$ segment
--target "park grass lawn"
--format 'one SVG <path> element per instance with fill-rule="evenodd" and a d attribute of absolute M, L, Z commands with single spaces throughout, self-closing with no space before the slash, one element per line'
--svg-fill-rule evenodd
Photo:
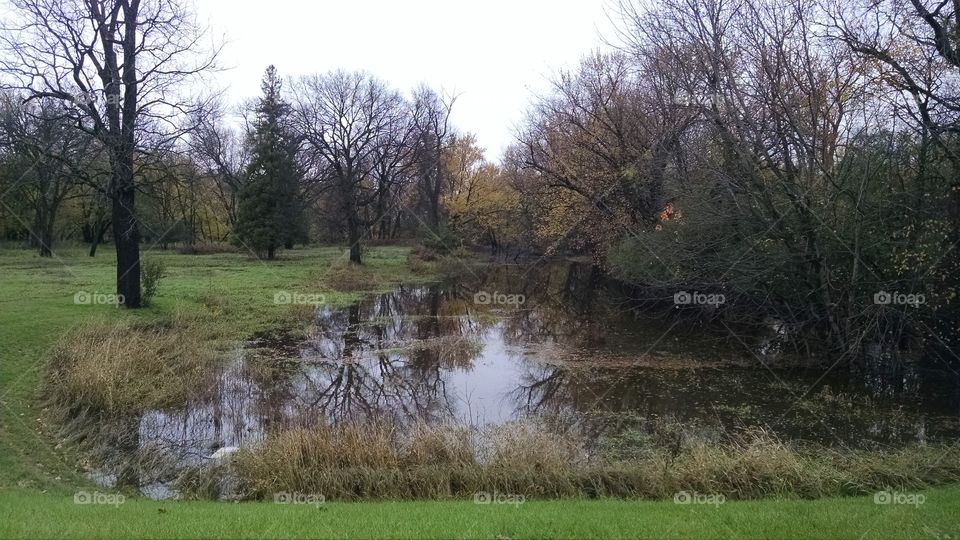
<path fill-rule="evenodd" d="M 522 504 L 476 504 L 472 501 L 326 503 L 318 506 L 263 503 L 170 502 L 130 499 L 118 505 L 78 505 L 70 497 L 25 493 L 0 492 L 0 537 L 7 538 L 494 538 L 927 538 L 957 538 L 960 531 L 960 487 L 927 490 L 922 505 L 877 505 L 871 497 L 802 500 L 730 501 L 720 505 L 682 505 L 667 501 L 579 500 L 528 501 Z"/>
<path fill-rule="evenodd" d="M 102 320 L 160 320 L 182 313 L 201 321 L 212 336 L 222 340 L 241 340 L 278 325 L 291 316 L 291 306 L 274 304 L 274 294 L 280 291 L 323 295 L 327 303 L 343 306 L 361 297 L 364 291 L 342 292 L 321 288 L 318 284 L 333 264 L 344 256 L 346 251 L 333 247 L 302 249 L 284 252 L 281 259 L 267 263 L 242 254 L 186 255 L 153 250 L 143 256 L 164 259 L 168 275 L 161 283 L 159 293 L 151 307 L 132 311 L 105 305 L 75 305 L 74 296 L 79 292 L 108 294 L 114 292 L 115 258 L 111 250 L 103 248 L 95 258 L 87 257 L 85 247 L 57 249 L 54 259 L 42 259 L 33 250 L 0 250 L 0 489 L 31 488 L 64 492 L 87 482 L 76 466 L 78 457 L 65 448 L 58 448 L 53 428 L 45 425 L 39 393 L 44 369 L 44 354 L 57 338 L 75 326 Z M 375 287 L 389 289 L 394 283 L 429 280 L 433 276 L 412 274 L 407 261 L 408 248 L 388 246 L 368 248 L 365 262 L 378 276 Z"/>
<path fill-rule="evenodd" d="M 178 501 L 157 502 L 130 496 L 119 506 L 74 504 L 73 497 L 80 490 L 99 491 L 82 473 L 79 457 L 68 447 L 60 447 L 53 428 L 46 425 L 40 398 L 44 355 L 57 338 L 75 326 L 101 320 L 161 320 L 182 312 L 206 321 L 220 340 L 240 340 L 289 320 L 290 307 L 272 303 L 277 291 L 322 294 L 330 304 L 347 304 L 364 292 L 339 292 L 322 288 L 322 275 L 344 252 L 337 248 L 313 248 L 286 252 L 281 260 L 267 264 L 236 253 L 194 256 L 154 251 L 146 255 L 165 259 L 169 272 L 152 307 L 136 311 L 73 303 L 77 291 L 112 293 L 115 261 L 108 249 L 92 260 L 78 248 L 59 250 L 55 259 L 40 259 L 30 250 L 0 250 L 0 537 L 78 538 L 83 537 L 218 538 L 255 537 L 342 537 L 533 538 L 556 537 L 727 537 L 960 538 L 960 486 L 925 490 L 926 501 L 920 506 L 874 504 L 872 497 L 826 499 L 814 501 L 776 500 L 729 502 L 722 505 L 679 505 L 669 501 L 578 500 L 528 501 L 521 505 L 475 504 L 471 501 L 385 502 L 340 503 L 332 500 L 320 506 Z M 434 276 L 412 273 L 407 262 L 407 247 L 375 247 L 366 252 L 367 262 L 377 276 L 372 287 L 389 288 L 393 283 L 429 280 Z"/>

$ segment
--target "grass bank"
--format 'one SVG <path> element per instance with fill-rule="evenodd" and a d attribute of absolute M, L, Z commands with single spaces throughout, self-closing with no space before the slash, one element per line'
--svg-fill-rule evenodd
<path fill-rule="evenodd" d="M 0 519 L 0 537 L 7 538 L 485 538 L 732 538 L 867 538 L 958 538 L 960 531 L 960 487 L 928 490 L 922 505 L 875 504 L 872 497 L 835 498 L 815 500 L 729 501 L 719 505 L 614 500 L 592 501 L 567 500 L 527 501 L 521 504 L 477 504 L 472 501 L 420 502 L 388 502 L 301 504 L 186 502 L 171 503 L 130 498 L 115 506 L 108 504 L 77 505 L 71 497 L 0 493 L 0 514 L 18 519 Z"/>
<path fill-rule="evenodd" d="M 435 265 L 409 262 L 407 247 L 378 247 L 366 252 L 370 272 L 361 283 L 326 273 L 344 253 L 335 247 L 288 251 L 282 260 L 266 264 L 238 254 L 187 255 L 151 252 L 147 255 L 164 259 L 169 272 L 150 308 L 131 312 L 106 305 L 74 303 L 76 293 L 108 293 L 113 290 L 114 262 L 108 250 L 91 260 L 82 248 L 59 250 L 55 259 L 42 259 L 27 251 L 0 250 L 0 419 L 0 537 L 149 537 L 153 538 L 324 537 L 436 537 L 441 538 L 606 537 L 954 537 L 960 534 L 960 487 L 924 490 L 925 503 L 877 505 L 871 496 L 800 501 L 772 492 L 765 501 L 727 501 L 720 505 L 622 500 L 536 500 L 533 494 L 521 504 L 478 504 L 451 491 L 447 501 L 374 502 L 350 503 L 330 500 L 321 505 L 274 504 L 269 502 L 222 503 L 203 501 L 154 502 L 124 493 L 123 504 L 75 504 L 74 496 L 107 490 L 95 487 L 84 474 L 83 458 L 72 444 L 63 444 L 43 405 L 42 385 L 47 365 L 44 359 L 81 352 L 55 349 L 62 335 L 88 336 L 89 345 L 103 346 L 98 337 L 123 328 L 146 333 L 186 325 L 192 340 L 166 340 L 169 351 L 194 350 L 194 339 L 214 351 L 221 345 L 288 323 L 298 310 L 272 302 L 276 293 L 323 294 L 327 303 L 346 305 L 371 288 L 387 289 L 396 283 L 431 279 Z M 103 393 L 97 376 L 111 377 L 124 370 L 98 373 L 96 363 L 61 380 L 89 404 L 109 408 L 132 397 L 123 393 Z M 258 492 L 267 499 L 270 490 L 282 485 L 316 486 L 305 476 L 302 484 L 276 483 L 261 477 Z M 895 474 L 914 470 L 891 463 L 876 484 L 915 485 L 888 480 Z M 448 449 L 425 446 L 419 450 L 422 460 Z M 483 480 L 468 489 L 498 490 Z M 195 366 L 215 360 L 198 353 Z M 695 490 L 709 494 L 714 487 L 692 485 Z M 152 395 L 160 403 L 176 396 Z M 125 389 L 123 376 L 110 383 Z"/>
<path fill-rule="evenodd" d="M 325 277 L 338 271 L 345 252 L 335 247 L 288 250 L 281 259 L 268 264 L 237 253 L 190 255 L 150 250 L 144 257 L 163 259 L 168 271 L 150 308 L 130 311 L 96 301 L 114 291 L 115 261 L 110 250 L 102 250 L 96 258 L 89 258 L 84 247 L 58 249 L 54 258 L 40 258 L 31 250 L 0 250 L 0 386 L 0 490 L 33 489 L 64 494 L 87 482 L 81 467 L 83 461 L 72 446 L 60 444 L 57 427 L 44 409 L 43 383 L 48 359 L 64 353 L 83 353 L 76 343 L 68 350 L 54 350 L 59 340 L 66 335 L 84 337 L 102 347 L 112 328 L 136 328 L 148 333 L 179 323 L 193 338 L 179 343 L 182 334 L 173 334 L 165 342 L 172 347 L 184 347 L 199 339 L 210 352 L 229 343 L 287 323 L 302 312 L 273 300 L 278 293 L 322 296 L 327 304 L 346 305 L 372 290 L 387 290 L 397 283 L 433 279 L 434 265 L 419 264 L 415 273 L 408 259 L 409 247 L 385 246 L 366 250 L 367 273 L 373 276 L 370 287 L 347 291 L 334 289 Z M 102 405 L 136 392 L 108 395 L 89 387 L 99 377 L 112 377 L 119 389 L 125 379 L 101 368 L 93 361 L 84 364 L 92 369 L 74 372 L 60 382 L 69 382 L 72 390 Z M 128 357 L 125 369 L 139 369 Z M 151 392 L 146 401 L 164 398 Z"/>

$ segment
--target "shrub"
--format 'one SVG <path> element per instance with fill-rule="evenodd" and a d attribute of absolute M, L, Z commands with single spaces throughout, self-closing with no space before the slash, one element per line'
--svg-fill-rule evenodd
<path fill-rule="evenodd" d="M 462 244 L 462 240 L 456 232 L 445 224 L 441 224 L 434 231 L 424 227 L 420 230 L 418 236 L 422 239 L 422 243 L 424 247 L 436 253 L 443 254 L 448 254 L 460 248 Z"/>
<path fill-rule="evenodd" d="M 431 248 L 421 245 L 416 245 L 411 251 L 411 256 L 416 260 L 431 262 L 438 260 L 438 254 Z"/>
<path fill-rule="evenodd" d="M 153 258 L 142 259 L 140 263 L 141 277 L 141 297 L 144 304 L 149 304 L 152 299 L 156 294 L 158 290 L 160 282 L 166 275 L 166 266 L 162 259 Z"/>

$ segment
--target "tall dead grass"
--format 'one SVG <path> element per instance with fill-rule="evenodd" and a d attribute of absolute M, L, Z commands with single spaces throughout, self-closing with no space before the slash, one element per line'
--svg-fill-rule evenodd
<path fill-rule="evenodd" d="M 352 292 L 376 290 L 384 286 L 384 281 L 376 269 L 366 265 L 360 265 L 352 263 L 346 257 L 340 257 L 332 262 L 330 266 L 321 273 L 318 284 L 340 292 Z"/>
<path fill-rule="evenodd" d="M 208 382 L 213 370 L 213 352 L 203 345 L 201 337 L 188 328 L 174 323 L 166 325 L 137 324 L 125 322 L 103 322 L 81 327 L 63 336 L 50 351 L 46 385 L 47 396 L 53 404 L 72 410 L 90 410 L 110 416 L 124 416 L 145 410 L 183 404 Z"/>
<path fill-rule="evenodd" d="M 883 489 L 916 489 L 960 480 L 960 451 L 954 447 L 933 446 L 884 451 L 836 451 L 820 447 L 792 447 L 761 431 L 748 432 L 721 445 L 696 443 L 675 453 L 656 447 L 627 460 L 590 455 L 582 442 L 521 423 L 476 431 L 450 426 L 420 426 L 407 430 L 380 424 L 293 430 L 276 434 L 257 446 L 244 449 L 235 456 L 232 467 L 239 480 L 242 498 L 268 498 L 282 491 L 322 494 L 329 499 L 442 499 L 471 497 L 478 492 L 518 493 L 528 498 L 585 497 L 669 498 L 682 490 L 722 495 L 733 500 L 774 496 L 812 498 L 836 495 L 864 494 Z"/>

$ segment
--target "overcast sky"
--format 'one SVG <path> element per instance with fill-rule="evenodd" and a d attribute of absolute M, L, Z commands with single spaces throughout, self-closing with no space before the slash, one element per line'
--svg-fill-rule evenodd
<path fill-rule="evenodd" d="M 545 89 L 548 78 L 560 68 L 575 66 L 581 56 L 601 46 L 601 35 L 609 35 L 609 24 L 605 11 L 607 0 L 477 0 L 466 2 L 455 0 L 341 0 L 264 0 L 248 3 L 235 0 L 196 0 L 199 19 L 209 25 L 214 35 L 225 35 L 227 43 L 219 62 L 226 70 L 218 76 L 233 103 L 257 96 L 263 71 L 272 62 L 284 77 L 342 68 L 368 70 L 405 93 L 421 82 L 460 95 L 452 116 L 457 128 L 475 133 L 490 159 L 498 159 L 503 149 L 513 141 L 515 128 L 522 119 L 533 93 Z"/>

